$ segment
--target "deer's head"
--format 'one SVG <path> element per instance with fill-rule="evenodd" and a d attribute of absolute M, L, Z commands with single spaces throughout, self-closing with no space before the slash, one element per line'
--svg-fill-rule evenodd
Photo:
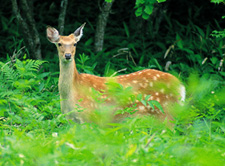
<path fill-rule="evenodd" d="M 75 55 L 76 47 L 76 46 L 78 42 L 81 38 L 83 34 L 83 29 L 85 25 L 85 23 L 79 27 L 75 32 L 67 36 L 63 36 L 59 35 L 59 31 L 52 27 L 47 27 L 47 36 L 48 40 L 56 45 L 58 52 L 59 58 L 61 62 L 68 62 L 72 61 Z"/>

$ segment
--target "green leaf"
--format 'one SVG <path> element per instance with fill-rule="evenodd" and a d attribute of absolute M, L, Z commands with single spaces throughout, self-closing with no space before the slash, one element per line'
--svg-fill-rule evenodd
<path fill-rule="evenodd" d="M 144 7 L 140 7 L 136 9 L 138 10 L 135 11 L 135 15 L 138 17 L 139 16 L 141 16 L 143 11 L 142 12 L 143 8 Z"/>
<path fill-rule="evenodd" d="M 148 103 L 150 106 L 153 105 L 157 107 L 162 113 L 166 113 L 163 111 L 163 109 L 161 105 L 158 101 L 154 100 L 150 100 L 152 101 L 148 101 Z"/>
<path fill-rule="evenodd" d="M 155 109 L 153 103 L 151 101 L 153 100 L 149 101 L 148 102 L 149 106 L 153 109 L 154 112 Z"/>
<path fill-rule="evenodd" d="M 147 106 L 147 104 L 146 100 L 141 100 L 141 103 L 145 106 Z"/>
<path fill-rule="evenodd" d="M 149 101 L 148 100 L 151 96 L 152 95 L 148 95 L 145 97 L 145 101 Z"/>
<path fill-rule="evenodd" d="M 113 1 L 111 0 L 105 0 L 106 2 L 111 3 Z"/>
<path fill-rule="evenodd" d="M 138 94 L 137 96 L 137 100 L 141 101 L 142 99 L 142 94 Z"/>
<path fill-rule="evenodd" d="M 218 61 L 219 60 L 215 57 L 213 57 L 210 59 L 213 65 L 215 65 Z"/>
<path fill-rule="evenodd" d="M 145 2 L 145 0 L 136 0 L 136 6 L 139 5 L 146 3 Z"/>
<path fill-rule="evenodd" d="M 126 34 L 129 39 L 130 35 L 129 29 L 125 22 L 123 22 L 124 27 L 125 31 Z"/>
<path fill-rule="evenodd" d="M 217 3 L 218 4 L 225 1 L 221 0 L 211 0 L 212 3 Z"/>
<path fill-rule="evenodd" d="M 176 39 L 178 48 L 182 49 L 183 47 L 183 43 L 181 38 L 178 33 L 177 35 L 176 33 Z"/>
<path fill-rule="evenodd" d="M 152 14 L 153 10 L 153 5 L 147 5 L 144 10 L 145 13 L 149 15 Z"/>
<path fill-rule="evenodd" d="M 158 68 L 161 70 L 163 70 L 162 66 L 161 66 L 156 58 L 153 58 L 153 60 Z"/>
<path fill-rule="evenodd" d="M 142 18 L 146 20 L 150 17 L 150 15 L 144 12 L 142 15 Z"/>
<path fill-rule="evenodd" d="M 125 156 L 127 157 L 125 158 L 127 158 L 135 153 L 135 152 L 137 148 L 137 144 L 131 144 L 128 151 Z"/>
<path fill-rule="evenodd" d="M 161 3 L 167 1 L 165 0 L 157 0 L 158 3 Z"/>

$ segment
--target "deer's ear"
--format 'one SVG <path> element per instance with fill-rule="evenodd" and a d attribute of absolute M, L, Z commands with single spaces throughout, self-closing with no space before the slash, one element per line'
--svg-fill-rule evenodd
<path fill-rule="evenodd" d="M 53 43 L 54 43 L 58 42 L 60 37 L 59 33 L 55 28 L 51 27 L 47 27 L 46 31 L 48 40 Z"/>
<path fill-rule="evenodd" d="M 82 24 L 74 33 L 74 37 L 75 36 L 77 42 L 80 40 L 83 34 L 83 29 L 86 23 Z"/>

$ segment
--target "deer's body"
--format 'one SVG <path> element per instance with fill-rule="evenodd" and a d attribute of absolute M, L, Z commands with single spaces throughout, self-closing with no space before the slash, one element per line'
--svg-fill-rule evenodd
<path fill-rule="evenodd" d="M 184 100 L 185 96 L 185 89 L 178 79 L 170 74 L 155 70 L 148 69 L 125 75 L 118 76 L 113 78 L 109 77 L 100 77 L 88 74 L 79 74 L 77 70 L 74 58 L 75 54 L 76 44 L 82 36 L 84 24 L 72 34 L 68 36 L 60 36 L 56 29 L 49 27 L 47 30 L 47 36 L 50 41 L 56 44 L 58 50 L 60 67 L 59 88 L 61 103 L 61 109 L 63 113 L 68 113 L 78 108 L 82 110 L 82 112 L 73 113 L 67 116 L 76 121 L 81 121 L 86 120 L 87 114 L 96 109 L 100 109 L 100 107 L 116 105 L 115 110 L 120 107 L 120 109 L 131 106 L 135 104 L 138 110 L 135 114 L 147 115 L 152 114 L 162 118 L 168 117 L 170 120 L 172 118 L 167 108 L 170 103 L 178 102 Z M 147 100 L 156 100 L 161 104 L 165 111 L 164 115 L 159 109 L 152 110 L 154 109 L 149 105 L 145 105 L 141 102 L 137 100 L 132 100 L 128 96 L 127 100 L 120 102 L 124 99 L 117 98 L 115 93 L 110 93 L 110 89 L 106 84 L 112 81 L 121 84 L 125 88 L 132 87 L 132 95 L 136 96 L 141 93 L 144 99 L 146 96 L 151 95 Z M 99 98 L 104 100 L 104 103 L 98 103 L 93 96 L 93 90 L 99 92 L 102 94 Z M 120 119 L 130 115 L 126 113 L 122 115 L 116 115 L 114 119 Z"/>

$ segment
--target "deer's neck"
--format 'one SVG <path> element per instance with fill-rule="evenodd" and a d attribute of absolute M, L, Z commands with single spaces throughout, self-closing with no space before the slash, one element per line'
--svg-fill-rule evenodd
<path fill-rule="evenodd" d="M 75 97 L 70 95 L 74 95 L 74 92 L 76 88 L 76 84 L 78 76 L 79 75 L 77 69 L 76 70 L 75 60 L 70 61 L 72 62 L 65 63 L 60 61 L 60 68 L 59 85 L 59 90 L 61 98 L 66 99 L 73 97 L 71 98 Z"/>

